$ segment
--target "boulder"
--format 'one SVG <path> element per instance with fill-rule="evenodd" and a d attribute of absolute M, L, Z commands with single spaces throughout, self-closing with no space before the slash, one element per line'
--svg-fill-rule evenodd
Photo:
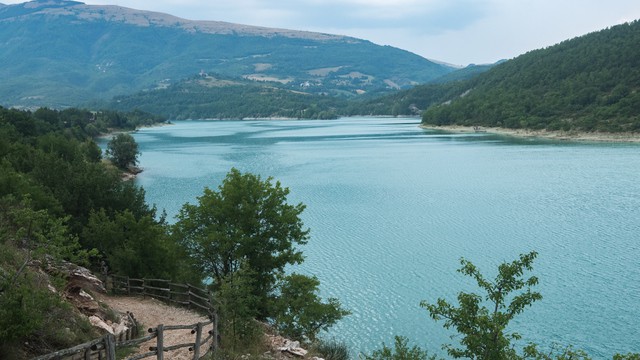
<path fill-rule="evenodd" d="M 299 357 L 304 357 L 308 352 L 308 351 L 300 347 L 300 343 L 297 341 L 292 341 L 286 340 L 284 346 L 279 347 L 278 349 L 282 352 L 288 353 Z"/>
<path fill-rule="evenodd" d="M 113 328 L 97 316 L 94 315 L 89 317 L 89 320 L 92 325 L 93 326 L 101 329 L 106 331 L 111 334 L 114 334 Z"/>

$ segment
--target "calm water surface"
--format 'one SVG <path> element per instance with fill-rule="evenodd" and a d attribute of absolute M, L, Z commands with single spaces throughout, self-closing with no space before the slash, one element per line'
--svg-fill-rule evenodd
<path fill-rule="evenodd" d="M 513 323 L 525 342 L 569 344 L 585 349 L 596 358 L 610 358 L 614 352 L 640 351 L 640 146 L 621 144 L 583 144 L 511 139 L 488 134 L 448 134 L 419 129 L 417 119 L 348 118 L 331 121 L 183 121 L 171 126 L 144 129 L 134 134 L 142 152 L 140 163 L 145 170 L 137 180 L 146 189 L 148 201 L 174 216 L 184 202 L 195 202 L 205 186 L 215 189 L 231 167 L 279 180 L 291 190 L 290 201 L 308 205 L 302 216 L 312 235 L 304 250 L 306 262 L 294 271 L 317 275 L 322 283 L 322 295 L 336 297 L 353 313 L 324 336 L 344 340 L 354 352 L 368 352 L 384 343 L 391 344 L 395 334 L 408 336 L 413 341 L 442 356 L 441 344 L 450 342 L 450 335 L 418 305 L 421 300 L 435 302 L 439 296 L 453 301 L 460 290 L 476 290 L 472 283 L 456 272 L 461 256 L 470 260 L 493 277 L 497 263 L 514 260 L 519 254 L 533 250 L 540 252 L 533 269 L 540 280 L 539 290 L 544 296 Z"/>

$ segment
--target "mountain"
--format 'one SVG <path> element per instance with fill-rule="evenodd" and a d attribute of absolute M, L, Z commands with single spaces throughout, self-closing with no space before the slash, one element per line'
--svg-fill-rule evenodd
<path fill-rule="evenodd" d="M 529 52 L 511 60 L 507 61 L 476 77 L 460 84 L 456 92 L 440 100 L 439 105 L 430 107 L 423 115 L 423 123 L 439 125 L 455 124 L 459 125 L 575 131 L 640 132 L 640 21 L 634 21 L 572 39 L 550 47 Z"/>
<path fill-rule="evenodd" d="M 344 36 L 242 25 L 216 21 L 192 21 L 160 13 L 137 10 L 116 6 L 97 6 L 62 0 L 38 0 L 20 4 L 0 6 L 0 76 L 3 80 L 0 86 L 0 104 L 7 106 L 32 106 L 45 105 L 55 107 L 74 105 L 94 99 L 105 99 L 146 89 L 161 88 L 203 72 L 261 81 L 277 82 L 290 88 L 311 93 L 350 96 L 369 92 L 388 91 L 426 82 L 456 70 L 449 66 L 435 63 L 410 52 L 387 46 L 380 46 L 365 40 Z"/>

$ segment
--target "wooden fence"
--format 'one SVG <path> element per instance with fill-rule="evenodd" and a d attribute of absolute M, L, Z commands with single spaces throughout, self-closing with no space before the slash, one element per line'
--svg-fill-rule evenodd
<path fill-rule="evenodd" d="M 211 294 L 207 290 L 188 284 L 179 284 L 163 279 L 137 279 L 121 276 L 112 275 L 107 283 L 114 294 L 139 295 L 144 297 L 148 296 L 175 304 L 185 306 L 190 309 L 202 311 L 207 315 L 213 316 L 215 314 Z"/>
<path fill-rule="evenodd" d="M 210 321 L 187 325 L 165 325 L 161 324 L 154 328 L 149 328 L 147 336 L 136 338 L 138 326 L 133 314 L 127 313 L 135 328 L 117 336 L 108 334 L 100 338 L 68 349 L 62 350 L 32 359 L 35 360 L 116 360 L 116 349 L 126 347 L 137 346 L 145 342 L 155 339 L 155 346 L 150 346 L 148 352 L 128 358 L 128 360 L 136 360 L 153 357 L 159 360 L 163 360 L 166 352 L 188 347 L 190 352 L 194 352 L 192 359 L 197 360 L 218 348 L 217 315 L 214 310 L 209 292 L 203 289 L 187 284 L 175 284 L 167 280 L 157 279 L 133 279 L 126 277 L 112 276 L 110 279 L 112 291 L 117 294 L 148 296 L 204 312 L 209 317 Z M 182 344 L 168 345 L 164 343 L 166 331 L 188 330 L 195 337 L 193 342 Z M 209 345 L 206 351 L 202 352 L 202 347 Z"/>
<path fill-rule="evenodd" d="M 156 339 L 156 346 L 149 346 L 149 352 L 144 353 L 128 358 L 128 360 L 138 360 L 150 357 L 155 357 L 160 360 L 164 359 L 164 353 L 187 347 L 193 354 L 193 360 L 200 359 L 215 349 L 216 338 L 216 334 L 213 321 L 209 321 L 190 325 L 176 325 L 166 326 L 161 324 L 154 328 L 148 328 L 149 335 L 140 338 L 123 341 L 118 341 L 117 337 L 111 334 L 107 334 L 101 338 L 68 349 L 62 350 L 32 359 L 33 360 L 59 360 L 63 359 L 76 360 L 116 360 L 116 349 L 123 347 L 137 346 L 145 342 Z M 164 343 L 164 334 L 168 331 L 176 331 L 178 330 L 189 330 L 195 338 L 193 343 L 178 344 L 166 346 Z M 207 350 L 203 352 L 201 350 L 206 344 L 211 343 Z M 212 329 L 206 332 L 207 336 L 203 338 L 207 326 L 212 326 Z"/>

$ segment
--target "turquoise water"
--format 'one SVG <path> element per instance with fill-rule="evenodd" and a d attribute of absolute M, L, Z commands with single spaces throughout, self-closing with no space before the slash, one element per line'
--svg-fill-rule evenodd
<path fill-rule="evenodd" d="M 624 144 L 583 144 L 511 139 L 488 134 L 449 134 L 419 129 L 417 119 L 352 118 L 329 121 L 186 121 L 170 126 L 142 129 L 134 135 L 142 152 L 140 161 L 144 171 L 137 180 L 146 189 L 148 201 L 174 216 L 184 202 L 194 202 L 205 186 L 216 188 L 231 167 L 275 178 L 291 189 L 290 201 L 308 205 L 302 218 L 311 231 L 311 241 L 303 248 L 307 261 L 295 271 L 317 275 L 322 283 L 322 295 L 337 297 L 353 313 L 324 336 L 345 340 L 354 352 L 372 351 L 383 343 L 392 344 L 394 334 L 404 335 L 433 352 L 443 354 L 440 345 L 451 341 L 450 335 L 419 306 L 421 299 L 434 303 L 439 296 L 454 301 L 458 291 L 476 289 L 471 282 L 456 272 L 461 256 L 471 260 L 486 273 L 494 276 L 496 265 L 533 249 L 540 253 L 533 267 L 544 299 L 526 310 L 511 326 L 523 335 L 523 342 L 570 344 L 588 351 L 594 358 L 610 358 L 614 352 L 640 351 L 640 146 Z"/>

